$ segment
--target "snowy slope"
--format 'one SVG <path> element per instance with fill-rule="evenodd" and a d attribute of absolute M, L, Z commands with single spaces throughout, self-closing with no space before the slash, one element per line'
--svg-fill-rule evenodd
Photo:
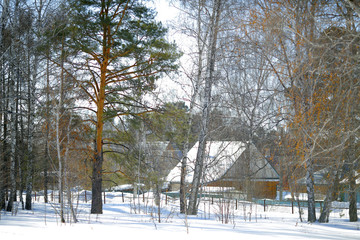
<path fill-rule="evenodd" d="M 25 211 L 19 210 L 16 216 L 2 212 L 0 223 L 0 233 L 1 239 L 15 240 L 28 238 L 35 239 L 138 239 L 227 239 L 323 239 L 360 239 L 360 223 L 348 223 L 346 211 L 334 209 L 330 217 L 330 223 L 325 224 L 300 222 L 298 214 L 292 214 L 289 207 L 267 206 L 264 213 L 263 206 L 239 201 L 236 209 L 233 201 L 229 206 L 230 211 L 229 218 L 230 224 L 221 224 L 221 210 L 226 213 L 226 202 L 219 203 L 217 199 L 212 205 L 210 201 L 200 203 L 199 216 L 189 216 L 187 220 L 184 215 L 178 214 L 178 201 L 167 198 L 167 205 L 165 205 L 165 198 L 163 194 L 161 213 L 161 223 L 158 224 L 157 209 L 147 194 L 143 201 L 142 194 L 135 200 L 128 195 L 123 203 L 121 193 L 107 193 L 106 202 L 103 215 L 89 215 L 90 204 L 80 200 L 77 208 L 79 223 L 69 223 L 63 224 L 59 223 L 59 219 L 54 212 L 55 203 L 51 204 L 46 204 L 36 201 L 34 211 Z M 303 213 L 306 219 L 306 208 Z"/>

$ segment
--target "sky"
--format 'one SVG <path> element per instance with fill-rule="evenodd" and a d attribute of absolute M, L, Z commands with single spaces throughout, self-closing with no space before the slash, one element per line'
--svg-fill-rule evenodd
<path fill-rule="evenodd" d="M 162 22 L 164 26 L 168 28 L 169 32 L 168 36 L 168 40 L 177 44 L 179 48 L 184 54 L 180 61 L 184 66 L 186 61 L 186 50 L 189 46 L 190 40 L 176 30 L 173 26 L 177 24 L 180 12 L 174 5 L 170 0 L 154 0 L 153 3 L 156 9 L 157 13 L 157 20 Z M 180 73 L 179 75 L 167 76 L 158 81 L 157 86 L 158 86 L 157 93 L 159 93 L 162 101 L 185 101 L 189 99 L 188 94 L 190 91 L 187 84 L 186 79 Z M 180 81 L 183 84 L 179 84 Z"/>
<path fill-rule="evenodd" d="M 179 12 L 170 2 L 169 0 L 154 0 L 154 3 L 158 13 L 156 18 L 166 24 L 167 22 L 175 19 Z"/>

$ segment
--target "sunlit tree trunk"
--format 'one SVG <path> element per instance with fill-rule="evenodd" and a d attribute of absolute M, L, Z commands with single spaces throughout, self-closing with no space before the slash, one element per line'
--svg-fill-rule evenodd
<path fill-rule="evenodd" d="M 64 111 L 63 100 L 64 102 L 64 60 L 65 56 L 64 55 L 65 53 L 63 48 L 64 46 L 62 41 L 61 60 L 60 61 L 61 67 L 60 79 L 59 94 L 59 99 L 57 104 L 56 115 L 56 121 L 55 125 L 56 129 L 55 128 L 56 138 L 56 150 L 58 161 L 58 181 L 59 201 L 60 207 L 59 211 L 60 221 L 65 224 L 64 211 L 64 176 L 63 177 L 64 171 L 64 162 L 63 157 L 62 140 L 63 142 L 61 131 L 61 119 L 63 115 Z"/>
<path fill-rule="evenodd" d="M 329 188 L 328 188 L 324 202 L 324 205 L 321 213 L 319 218 L 319 222 L 321 223 L 325 223 L 329 222 L 329 218 L 331 210 L 331 204 L 334 199 L 333 200 L 334 193 L 337 189 L 337 184 L 340 172 L 342 167 L 338 167 L 334 172 L 332 168 L 331 167 L 329 174 L 331 174 L 328 180 L 329 184 Z M 336 171 L 336 174 L 333 173 Z"/>
<path fill-rule="evenodd" d="M 191 128 L 193 121 L 193 111 L 196 103 L 196 99 L 198 95 L 200 85 L 202 80 L 203 72 L 203 57 L 204 49 L 205 45 L 201 36 L 202 24 L 200 15 L 201 7 L 199 6 L 198 14 L 196 19 L 197 23 L 197 54 L 198 54 L 196 62 L 197 66 L 196 76 L 195 77 L 195 81 L 193 84 L 194 88 L 192 94 L 191 92 L 191 97 L 189 109 L 189 118 L 187 124 L 188 129 L 187 130 L 183 150 L 183 157 L 181 162 L 180 189 L 180 212 L 185 214 L 187 209 L 187 198 L 186 196 L 188 191 L 187 186 L 186 180 L 187 170 L 187 165 L 189 146 L 190 136 L 191 132 Z"/>
<path fill-rule="evenodd" d="M 50 68 L 49 56 L 48 56 L 46 64 L 46 103 L 45 124 L 45 141 L 44 152 L 43 169 L 44 177 L 43 181 L 44 193 L 44 199 L 45 203 L 48 203 L 48 190 L 49 180 L 48 176 L 49 160 L 49 144 L 50 124 L 50 75 L 49 66 Z"/>
<path fill-rule="evenodd" d="M 204 98 L 204 102 L 202 108 L 201 129 L 200 129 L 198 150 L 195 163 L 194 175 L 192 183 L 189 201 L 189 204 L 187 213 L 193 215 L 197 215 L 198 205 L 198 195 L 202 177 L 203 173 L 204 162 L 205 154 L 205 150 L 208 132 L 208 125 L 211 106 L 211 95 L 212 85 L 214 80 L 216 55 L 216 50 L 219 24 L 221 9 L 221 0 L 215 0 L 214 2 L 212 15 L 210 21 L 210 28 L 209 49 L 206 74 Z"/>

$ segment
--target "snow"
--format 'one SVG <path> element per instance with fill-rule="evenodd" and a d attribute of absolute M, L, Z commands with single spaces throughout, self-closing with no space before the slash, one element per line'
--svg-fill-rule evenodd
<path fill-rule="evenodd" d="M 151 193 L 140 195 L 134 200 L 131 194 L 125 194 L 124 203 L 120 192 L 107 192 L 104 207 L 104 213 L 100 215 L 90 214 L 90 202 L 85 203 L 81 197 L 77 205 L 78 223 L 71 223 L 61 224 L 58 217 L 53 210 L 57 207 L 56 203 L 44 204 L 41 197 L 37 197 L 32 211 L 18 210 L 16 216 L 6 212 L 1 212 L 0 221 L 0 235 L 2 239 L 24 239 L 29 237 L 39 239 L 87 239 L 112 239 L 116 238 L 147 239 L 278 239 L 360 239 L 360 222 L 352 223 L 348 221 L 347 210 L 341 208 L 343 204 L 337 203 L 338 208 L 334 208 L 330 216 L 330 223 L 325 224 L 315 223 L 299 222 L 299 216 L 295 208 L 295 214 L 291 214 L 291 207 L 267 205 L 264 212 L 264 206 L 246 202 L 237 202 L 237 211 L 233 200 L 229 206 L 226 201 L 220 201 L 216 199 L 208 201 L 204 200 L 200 203 L 198 216 L 188 216 L 188 218 L 178 212 L 179 201 L 162 195 L 161 223 L 158 223 L 157 208 L 153 204 Z M 221 216 L 228 216 L 230 222 L 226 224 L 221 223 Z M 306 209 L 302 209 L 304 219 L 306 219 Z M 71 218 L 66 215 L 67 222 Z M 228 213 L 225 209 L 230 209 Z"/>

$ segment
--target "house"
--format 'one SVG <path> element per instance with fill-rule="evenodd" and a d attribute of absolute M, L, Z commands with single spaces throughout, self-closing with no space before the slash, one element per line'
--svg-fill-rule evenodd
<path fill-rule="evenodd" d="M 345 202 L 348 202 L 349 200 L 349 191 L 350 193 L 349 178 L 347 177 L 340 181 L 340 191 L 338 196 L 338 200 Z M 360 175 L 359 171 L 353 171 L 353 172 L 355 179 L 355 187 L 356 197 L 357 203 L 360 203 Z"/>
<path fill-rule="evenodd" d="M 230 187 L 235 189 L 240 192 L 248 192 L 251 188 L 251 196 L 258 198 L 276 198 L 276 187 L 279 181 L 279 175 L 260 152 L 256 148 L 253 144 L 248 144 L 237 141 L 210 141 L 206 143 L 203 177 L 201 183 L 204 186 L 219 187 Z M 198 148 L 198 142 L 190 150 L 187 155 L 188 159 L 187 173 L 185 179 L 188 184 L 192 182 Z M 178 190 L 180 183 L 181 162 L 167 175 L 167 180 L 170 184 L 172 190 Z"/>
<path fill-rule="evenodd" d="M 164 179 L 170 172 L 180 161 L 183 155 L 181 151 L 174 144 L 167 141 L 155 141 L 153 142 L 147 142 L 145 145 L 143 150 L 144 154 L 144 159 L 145 163 L 151 172 L 155 173 L 157 177 Z"/>
<path fill-rule="evenodd" d="M 334 183 L 334 179 L 330 177 L 335 175 L 337 170 L 333 170 L 332 171 L 330 167 L 326 167 L 314 172 L 313 177 L 314 181 L 315 199 L 318 200 L 324 200 L 328 190 Z M 342 175 L 337 191 L 332 194 L 334 194 L 333 198 L 342 201 L 348 201 L 349 197 L 349 184 L 348 177 L 345 177 L 343 172 Z M 360 175 L 357 171 L 353 171 L 356 179 L 355 184 L 356 182 L 356 189 L 357 201 L 360 202 L 360 181 L 359 177 Z M 298 184 L 298 192 L 306 192 L 306 178 L 304 177 L 299 179 L 296 183 Z"/>
<path fill-rule="evenodd" d="M 314 172 L 313 177 L 314 182 L 315 198 L 317 200 L 324 200 L 329 184 L 329 178 L 330 174 L 337 174 L 334 172 L 331 173 L 330 168 L 326 167 Z M 306 177 L 303 177 L 296 181 L 297 186 L 297 190 L 300 192 L 306 192 Z"/>
<path fill-rule="evenodd" d="M 313 175 L 314 185 L 321 187 L 319 186 L 328 186 L 329 184 L 328 179 L 331 173 L 332 174 L 337 174 L 334 172 L 330 173 L 330 168 L 326 167 L 327 168 L 323 168 L 315 172 L 314 173 Z M 297 184 L 302 185 L 306 185 L 306 178 L 304 177 L 302 178 L 300 178 L 297 182 Z"/>

